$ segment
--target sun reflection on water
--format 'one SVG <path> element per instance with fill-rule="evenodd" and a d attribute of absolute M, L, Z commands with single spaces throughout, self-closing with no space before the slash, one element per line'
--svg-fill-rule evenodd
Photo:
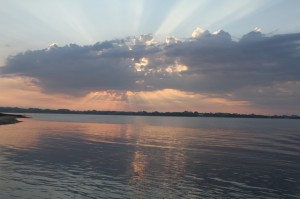
<path fill-rule="evenodd" d="M 201 119 L 197 120 L 203 127 L 192 128 L 150 124 L 153 118 L 143 117 L 136 117 L 134 123 L 93 123 L 71 122 L 39 121 L 31 119 L 26 119 L 22 122 L 14 125 L 0 126 L 0 169 L 0 181 L 1 197 L 10 199 L 12 187 L 14 191 L 14 196 L 34 196 L 38 198 L 51 198 L 68 197 L 79 198 L 101 196 L 105 198 L 126 196 L 128 198 L 209 198 L 214 195 L 223 196 L 229 188 L 242 198 L 259 194 L 263 196 L 271 196 L 279 189 L 293 194 L 300 190 L 294 186 L 297 182 L 293 176 L 298 174 L 299 161 L 295 159 L 299 154 L 299 142 L 295 139 L 298 135 L 293 131 L 287 131 L 287 128 L 273 128 L 278 124 L 268 120 L 263 120 L 263 126 L 257 128 L 261 120 L 238 120 L 247 122 L 242 126 L 233 123 L 228 119 Z M 290 173 L 277 173 L 274 177 L 273 172 L 284 167 Z M 180 120 L 187 123 L 189 118 L 168 118 L 173 121 Z M 291 129 L 291 121 L 280 121 L 282 126 L 286 125 Z M 275 184 L 272 178 L 281 179 L 281 185 Z M 212 126 L 207 125 L 208 121 L 219 122 Z M 251 122 L 257 125 L 248 127 Z M 296 130 L 300 128 L 293 123 Z M 167 118 L 159 118 L 160 122 Z M 275 153 L 277 158 L 273 158 Z"/>

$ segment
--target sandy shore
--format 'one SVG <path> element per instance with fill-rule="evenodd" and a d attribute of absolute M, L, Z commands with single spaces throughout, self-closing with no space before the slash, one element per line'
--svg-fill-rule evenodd
<path fill-rule="evenodd" d="M 17 123 L 22 121 L 17 120 L 17 118 L 27 118 L 27 117 L 23 115 L 19 115 L 7 114 L 0 113 L 0 125 L 8 124 L 12 124 Z"/>

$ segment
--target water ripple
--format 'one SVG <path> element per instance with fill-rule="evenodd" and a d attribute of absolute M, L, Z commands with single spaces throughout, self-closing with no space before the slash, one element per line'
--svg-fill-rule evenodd
<path fill-rule="evenodd" d="M 172 118 L 164 119 L 165 125 L 159 124 L 150 117 L 150 122 L 143 124 L 124 123 L 120 124 L 108 123 L 54 122 L 29 120 L 20 124 L 1 127 L 0 132 L 0 198 L 10 199 L 21 198 L 170 198 L 299 198 L 300 192 L 300 158 L 300 141 L 299 137 L 300 126 L 285 120 L 281 125 L 278 120 L 275 125 L 269 120 L 239 120 L 240 124 L 236 124 L 231 120 L 213 120 L 207 125 L 208 120 L 202 121 L 203 127 L 199 123 L 194 124 L 187 118 L 176 119 L 172 122 L 181 121 L 182 126 L 170 126 Z M 211 125 L 216 121 L 221 122 Z"/>

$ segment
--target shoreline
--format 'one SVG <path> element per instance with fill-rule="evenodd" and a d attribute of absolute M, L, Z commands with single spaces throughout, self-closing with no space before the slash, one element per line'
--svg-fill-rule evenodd
<path fill-rule="evenodd" d="M 255 118 L 278 119 L 300 119 L 300 115 L 268 115 L 252 114 L 254 113 L 248 114 L 239 113 L 211 112 L 202 112 L 192 111 L 170 112 L 164 112 L 154 111 L 150 112 L 144 111 L 126 111 L 92 110 L 80 110 L 58 109 L 52 109 L 30 108 L 6 107 L 0 107 L 0 112 L 19 114 L 18 113 L 24 114 L 27 113 L 35 113 L 58 114 L 77 114 L 100 115 L 111 115 L 134 116 L 156 116 L 179 117 L 202 117 L 225 118 Z"/>
<path fill-rule="evenodd" d="M 27 117 L 23 115 L 19 115 L 9 114 L 0 113 L 0 125 L 4 125 L 15 124 L 23 121 L 20 121 L 16 118 L 27 118 Z"/>

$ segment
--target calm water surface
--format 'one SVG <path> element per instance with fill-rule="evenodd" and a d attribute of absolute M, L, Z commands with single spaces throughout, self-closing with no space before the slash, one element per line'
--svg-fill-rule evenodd
<path fill-rule="evenodd" d="M 65 115 L 43 114 L 31 114 L 32 118 L 18 124 L 0 126 L 0 198 L 6 199 L 17 198 L 109 198 L 300 198 L 300 120 L 204 118 L 190 118 L 118 116 Z"/>

